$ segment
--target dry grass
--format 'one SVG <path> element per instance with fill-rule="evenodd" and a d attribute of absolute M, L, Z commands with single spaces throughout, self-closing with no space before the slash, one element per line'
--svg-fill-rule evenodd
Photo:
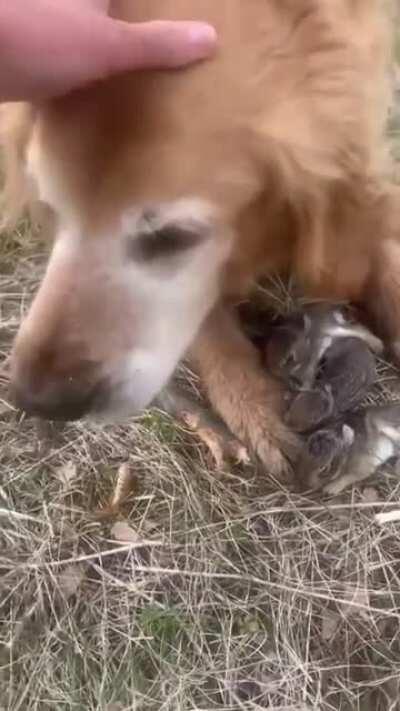
<path fill-rule="evenodd" d="M 211 472 L 207 455 L 185 431 L 159 412 L 151 412 L 123 427 L 96 428 L 85 424 L 54 428 L 19 419 L 6 400 L 6 376 L 0 380 L 0 711 L 120 711 L 125 710 L 174 711 L 260 709 L 291 711 L 394 711 L 400 708 L 400 542 L 397 523 L 377 526 L 372 515 L 400 505 L 400 481 L 393 471 L 387 471 L 371 484 L 329 500 L 318 495 L 303 496 L 282 488 L 250 468 Z M 0 346 L 3 359 L 38 280 L 45 256 L 30 238 L 29 225 L 22 225 L 18 232 L 3 239 L 0 281 Z M 116 520 L 98 513 L 112 498 L 119 466 L 128 461 L 134 474 L 133 489 Z M 381 383 L 372 398 L 386 399 L 399 389 L 396 371 L 382 366 Z M 287 308 L 291 299 L 281 285 L 274 285 L 278 308 Z M 396 138 L 400 122 L 395 115 L 390 128 Z"/>
<path fill-rule="evenodd" d="M 380 527 L 373 520 L 373 513 L 399 505 L 400 482 L 393 472 L 384 473 L 373 485 L 328 501 L 318 495 L 304 496 L 280 489 L 264 475 L 238 468 L 216 473 L 209 470 L 207 455 L 188 434 L 159 412 L 151 412 L 123 427 L 96 428 L 85 424 L 56 428 L 21 419 L 6 403 L 6 380 L 3 376 L 0 423 L 0 708 L 14 711 L 56 709 L 116 711 L 126 709 L 189 711 L 252 709 L 383 711 L 397 708 L 400 672 L 400 542 L 396 523 Z M 10 341 L 37 282 L 43 258 L 23 224 L 20 232 L 4 241 L 0 288 L 2 356 L 6 357 Z M 115 527 L 115 518 L 98 515 L 111 499 L 120 463 L 129 462 L 134 476 L 132 496 L 127 498 L 117 519 L 126 525 Z M 388 398 L 397 382 L 396 372 L 384 367 L 378 397 Z M 290 296 L 276 283 L 273 290 L 278 308 L 290 308 Z"/>

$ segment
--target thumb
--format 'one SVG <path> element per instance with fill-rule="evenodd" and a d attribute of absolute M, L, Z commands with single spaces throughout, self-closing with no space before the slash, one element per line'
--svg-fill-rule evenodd
<path fill-rule="evenodd" d="M 132 24 L 117 21 L 113 21 L 116 30 L 114 39 L 108 59 L 107 73 L 148 68 L 176 68 L 206 58 L 215 52 L 217 43 L 217 37 L 215 29 L 206 23 L 196 22 L 178 22 L 160 21 Z"/>

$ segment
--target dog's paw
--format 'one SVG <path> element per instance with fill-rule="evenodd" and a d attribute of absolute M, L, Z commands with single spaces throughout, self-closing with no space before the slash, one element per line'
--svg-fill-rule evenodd
<path fill-rule="evenodd" d="M 259 411 L 254 413 L 248 422 L 245 442 L 248 441 L 250 450 L 254 453 L 267 473 L 281 482 L 289 482 L 293 480 L 293 473 L 292 466 L 297 458 L 300 446 L 298 437 L 282 422 L 278 416 L 273 414 L 268 410 L 263 413 Z"/>

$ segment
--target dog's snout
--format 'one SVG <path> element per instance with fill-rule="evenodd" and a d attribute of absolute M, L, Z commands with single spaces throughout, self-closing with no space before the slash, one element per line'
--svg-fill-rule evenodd
<path fill-rule="evenodd" d="M 26 363 L 12 374 L 11 385 L 11 396 L 16 406 L 28 414 L 50 420 L 78 420 L 90 412 L 98 395 L 102 388 L 102 384 L 95 364 L 79 363 L 60 372 L 53 368 L 46 367 L 46 363 L 39 360 L 35 362 Z"/>
<path fill-rule="evenodd" d="M 14 386 L 12 389 L 12 396 L 17 407 L 28 414 L 50 420 L 62 420 L 66 421 L 79 419 L 85 416 L 91 409 L 98 389 L 96 386 L 84 389 L 71 387 L 67 385 L 52 384 L 44 390 L 39 391 L 28 387 Z"/>

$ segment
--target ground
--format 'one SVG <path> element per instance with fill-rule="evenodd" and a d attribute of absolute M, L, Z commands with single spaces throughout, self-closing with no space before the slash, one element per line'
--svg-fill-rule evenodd
<path fill-rule="evenodd" d="M 400 523 L 378 524 L 374 514 L 400 507 L 400 481 L 394 470 L 383 471 L 377 479 L 334 498 L 293 493 L 251 467 L 231 466 L 215 472 L 206 451 L 184 430 L 158 411 L 150 412 L 122 427 L 95 428 L 87 423 L 55 428 L 21 418 L 7 402 L 7 357 L 10 343 L 37 284 L 46 252 L 26 222 L 14 234 L 3 236 L 0 282 L 0 354 L 5 364 L 0 375 L 0 711 L 197 711 L 255 709 L 290 711 L 394 711 L 400 707 Z M 379 387 L 372 397 L 392 398 L 399 380 L 395 370 L 382 364 Z M 288 305 L 283 285 L 273 285 L 279 308 Z M 389 125 L 395 139 L 400 125 L 396 111 Z"/>

